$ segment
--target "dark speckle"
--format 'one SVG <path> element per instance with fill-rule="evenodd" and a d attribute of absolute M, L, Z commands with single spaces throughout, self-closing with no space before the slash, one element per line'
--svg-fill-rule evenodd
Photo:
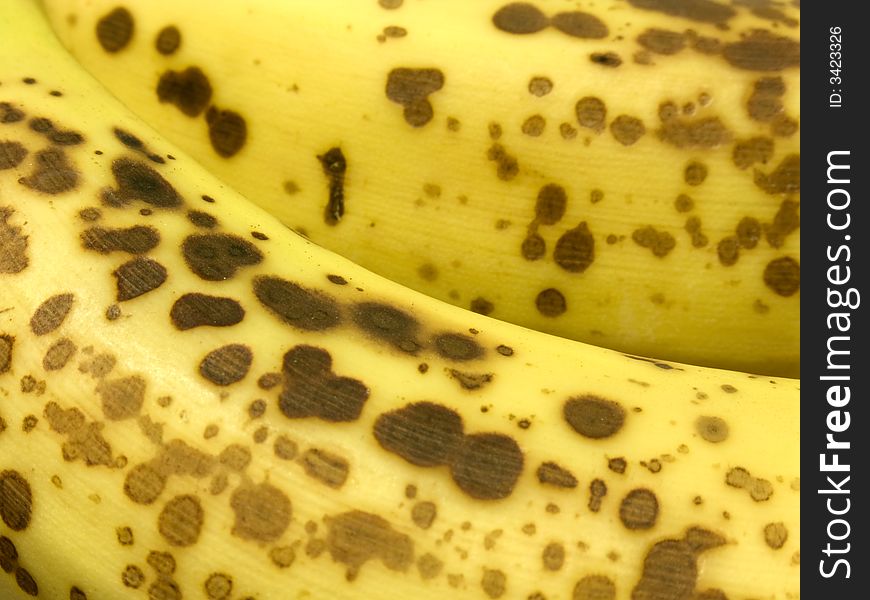
<path fill-rule="evenodd" d="M 768 175 L 756 169 L 754 176 L 754 181 L 757 186 L 769 194 L 776 194 L 794 192 L 800 191 L 800 154 L 790 154 L 784 158 L 776 168 Z"/>
<path fill-rule="evenodd" d="M 624 526 L 628 529 L 634 530 L 639 529 L 648 529 L 654 526 L 657 520 L 659 508 L 659 504 L 657 498 L 653 492 L 645 488 L 638 488 L 629 492 L 623 499 L 620 505 L 619 513 L 620 519 Z"/>
<path fill-rule="evenodd" d="M 763 275 L 763 279 L 767 287 L 778 295 L 786 297 L 792 296 L 800 290 L 800 265 L 798 261 L 791 257 L 787 256 L 771 260 L 765 268 Z"/>
<path fill-rule="evenodd" d="M 712 0 L 628 0 L 631 5 L 638 8 L 660 12 L 668 15 L 706 23 L 723 24 L 736 15 L 735 9 L 731 7 Z"/>
<path fill-rule="evenodd" d="M 492 17 L 492 21 L 496 28 L 507 33 L 518 34 L 529 34 L 538 32 L 549 26 L 550 22 L 546 15 L 532 4 L 523 2 L 514 2 L 506 5 L 499 9 Z"/>
<path fill-rule="evenodd" d="M 15 168 L 21 163 L 28 153 L 26 148 L 20 143 L 15 141 L 4 141 L 0 143 L 0 170 Z"/>
<path fill-rule="evenodd" d="M 622 64 L 622 60 L 620 56 L 613 52 L 597 52 L 590 54 L 590 58 L 591 62 L 607 67 L 617 67 Z"/>
<path fill-rule="evenodd" d="M 167 280 L 167 269 L 155 260 L 143 257 L 136 257 L 117 268 L 113 273 L 117 280 L 117 294 L 116 298 L 118 302 L 126 301 L 138 297 L 159 287 Z"/>
<path fill-rule="evenodd" d="M 223 158 L 229 158 L 239 152 L 246 143 L 247 135 L 247 127 L 245 119 L 238 113 L 230 110 L 220 110 L 213 106 L 208 109 L 206 116 L 209 132 L 209 139 L 214 150 Z"/>
<path fill-rule="evenodd" d="M 188 220 L 193 224 L 198 227 L 206 229 L 212 229 L 218 225 L 218 219 L 211 214 L 201 211 L 192 210 L 187 213 Z"/>
<path fill-rule="evenodd" d="M 283 358 L 283 371 L 285 378 L 285 387 L 279 397 L 279 407 L 283 414 L 289 418 L 316 417 L 329 422 L 345 422 L 357 420 L 369 395 L 369 390 L 360 380 L 336 375 L 332 371 L 332 359 L 329 353 L 324 349 L 306 345 L 299 345 L 288 351 Z"/>
<path fill-rule="evenodd" d="M 172 25 L 160 29 L 155 41 L 155 46 L 158 52 L 163 55 L 171 55 L 177 50 L 181 42 L 181 34 L 178 28 Z"/>
<path fill-rule="evenodd" d="M 120 51 L 127 46 L 132 38 L 134 31 L 134 21 L 132 15 L 126 8 L 118 7 L 99 19 L 96 26 L 96 35 L 100 44 L 106 52 L 113 53 Z"/>
<path fill-rule="evenodd" d="M 328 201 L 324 213 L 324 220 L 329 225 L 334 225 L 338 223 L 344 214 L 345 206 L 344 181 L 347 168 L 347 161 L 340 147 L 332 147 L 324 154 L 316 156 L 321 164 L 324 173 L 327 177 L 329 182 L 329 192 Z"/>
<path fill-rule="evenodd" d="M 387 343 L 404 352 L 412 354 L 417 352 L 422 345 L 416 340 L 420 324 L 413 316 L 399 309 L 386 304 L 374 302 L 365 302 L 356 305 L 353 309 L 352 316 L 354 323 L 364 331 L 376 339 Z"/>
<path fill-rule="evenodd" d="M 483 348 L 472 338 L 461 334 L 449 333 L 444 333 L 435 337 L 434 342 L 434 346 L 439 355 L 450 360 L 459 361 L 466 361 L 481 358 L 484 353 Z"/>
<path fill-rule="evenodd" d="M 545 185 L 539 190 L 535 207 L 536 219 L 540 224 L 547 225 L 552 225 L 558 222 L 564 214 L 566 208 L 567 198 L 565 190 L 562 186 L 550 183 Z"/>
<path fill-rule="evenodd" d="M 248 374 L 253 358 L 253 353 L 249 347 L 241 344 L 230 344 L 216 349 L 210 352 L 204 357 L 199 366 L 199 373 L 206 379 L 220 386 L 226 386 L 240 381 Z"/>
<path fill-rule="evenodd" d="M 43 135 L 53 143 L 62 146 L 72 146 L 80 144 L 84 141 L 84 136 L 77 132 L 69 130 L 60 130 L 56 128 L 53 122 L 49 119 L 41 117 L 30 119 L 29 125 L 32 130 Z"/>
<path fill-rule="evenodd" d="M 127 228 L 114 228 L 92 227 L 83 231 L 81 235 L 82 244 L 85 249 L 93 250 L 102 254 L 106 254 L 117 251 L 133 254 L 144 254 L 157 246 L 160 240 L 159 234 L 156 229 L 146 226 L 135 226 Z"/>
<path fill-rule="evenodd" d="M 152 167 L 143 162 L 125 157 L 122 157 L 112 162 L 112 172 L 119 188 L 103 194 L 103 202 L 113 206 L 122 206 L 133 200 L 140 200 L 152 206 L 160 208 L 171 208 L 181 205 L 184 201 L 172 185 Z"/>
<path fill-rule="evenodd" d="M 606 576 L 602 575 L 587 575 L 580 579 L 576 584 L 573 590 L 572 600 L 615 600 L 616 596 L 616 587 L 612 580 Z M 650 596 L 649 600 L 658 599 L 658 597 Z"/>
<path fill-rule="evenodd" d="M 245 311 L 237 301 L 230 298 L 213 296 L 197 293 L 192 293 L 181 296 L 173 305 L 170 314 L 173 325 L 180 330 L 186 330 L 201 326 L 208 326 L 221 327 L 235 325 L 242 321 Z"/>
<path fill-rule="evenodd" d="M 14 531 L 23 531 L 30 525 L 33 499 L 30 485 L 25 477 L 18 472 L 13 470 L 0 471 L 0 518 L 7 527 Z"/>
<path fill-rule="evenodd" d="M 197 276 L 208 281 L 218 281 L 231 279 L 239 268 L 258 264 L 262 261 L 263 255 L 252 243 L 240 237 L 229 234 L 197 234 L 186 237 L 182 245 L 183 255 L 188 266 Z"/>
<path fill-rule="evenodd" d="M 772 139 L 761 137 L 756 137 L 745 140 L 739 141 L 735 144 L 732 153 L 732 161 L 739 169 L 745 169 L 754 164 L 759 163 L 765 164 L 772 157 L 774 149 L 774 143 Z"/>
<path fill-rule="evenodd" d="M 21 110 L 13 106 L 7 102 L 0 102 L 0 123 L 15 123 L 24 120 L 26 117 L 25 113 Z"/>
<path fill-rule="evenodd" d="M 611 132 L 615 139 L 621 144 L 625 146 L 630 146 L 634 144 L 646 133 L 646 129 L 642 121 L 638 118 L 627 115 L 618 115 L 610 125 Z"/>
<path fill-rule="evenodd" d="M 570 398 L 563 407 L 563 415 L 568 424 L 578 433 L 585 437 L 593 439 L 601 439 L 613 436 L 623 427 L 626 415 L 625 409 L 616 402 L 591 395 Z"/>
<path fill-rule="evenodd" d="M 660 232 L 651 226 L 647 226 L 636 230 L 632 234 L 632 238 L 634 242 L 642 247 L 650 249 L 655 257 L 664 258 L 676 245 L 676 240 L 671 234 L 665 231 Z"/>
<path fill-rule="evenodd" d="M 10 370 L 12 362 L 12 355 L 15 338 L 7 334 L 0 334 L 0 375 Z M 2 431 L 2 427 L 0 427 L 0 431 Z"/>
<path fill-rule="evenodd" d="M 420 127 L 428 123 L 434 115 L 434 110 L 428 99 L 429 95 L 441 89 L 444 84 L 444 75 L 439 69 L 427 68 L 420 69 L 406 68 L 395 68 L 388 74 L 386 88 L 386 95 L 389 100 L 404 106 L 404 117 L 407 123 L 414 127 Z"/>
<path fill-rule="evenodd" d="M 661 128 L 657 132 L 660 139 L 679 148 L 713 148 L 721 145 L 730 139 L 730 135 L 725 126 L 718 117 L 708 117 L 692 120 L 673 117 L 664 121 Z"/>
<path fill-rule="evenodd" d="M 643 47 L 652 52 L 663 55 L 672 55 L 677 53 L 685 47 L 686 40 L 683 33 L 661 29 L 651 28 L 640 34 L 637 41 Z"/>
<path fill-rule="evenodd" d="M 480 433 L 466 436 L 461 443 L 451 461 L 451 474 L 453 479 L 462 490 L 473 498 L 491 500 L 506 498 L 511 494 L 522 470 L 524 461 L 523 454 L 515 440 L 508 436 L 496 433 Z"/>
<path fill-rule="evenodd" d="M 195 117 L 201 114 L 209 104 L 212 94 L 212 88 L 206 75 L 197 67 L 190 67 L 183 71 L 179 72 L 169 70 L 162 74 L 157 85 L 157 95 L 160 102 L 164 103 L 168 102 L 174 104 L 181 112 L 190 117 Z"/>
<path fill-rule="evenodd" d="M 40 336 L 50 333 L 58 328 L 66 318 L 72 307 L 74 299 L 74 295 L 70 293 L 66 293 L 53 296 L 44 301 L 36 310 L 30 320 L 30 329 L 35 335 Z"/>
<path fill-rule="evenodd" d="M 555 487 L 573 489 L 579 484 L 576 478 L 569 470 L 553 462 L 544 462 L 537 469 L 536 474 L 538 481 L 543 484 L 555 486 Z"/>
<path fill-rule="evenodd" d="M 553 258 L 557 265 L 567 271 L 574 273 L 582 273 L 592 264 L 595 258 L 595 247 L 594 238 L 585 221 L 574 228 L 565 232 L 558 240 L 553 254 Z"/>
<path fill-rule="evenodd" d="M 397 454 L 408 462 L 419 466 L 428 467 L 447 464 L 463 439 L 463 423 L 458 413 L 446 407 L 430 402 L 418 402 L 380 415 L 374 424 L 374 435 L 380 445 L 387 451 Z"/>
<path fill-rule="evenodd" d="M 405 572 L 413 562 L 414 546 L 411 538 L 394 530 L 387 521 L 376 515 L 360 511 L 351 511 L 325 519 L 328 529 L 326 545 L 333 560 L 345 564 L 347 568 L 345 576 L 348 581 L 355 580 L 362 565 L 369 560 L 379 559 L 389 570 Z"/>
<path fill-rule="evenodd" d="M 567 309 L 567 303 L 563 294 L 558 290 L 554 288 L 548 288 L 540 292 L 536 297 L 535 304 L 540 314 L 547 317 L 557 317 L 563 314 Z"/>
<path fill-rule="evenodd" d="M 38 151 L 34 157 L 35 166 L 31 174 L 21 178 L 18 182 L 37 191 L 53 195 L 62 193 L 72 190 L 79 184 L 79 174 L 66 155 L 60 148 L 53 147 Z"/>
<path fill-rule="evenodd" d="M 491 314 L 495 308 L 494 304 L 485 298 L 481 297 L 472 298 L 469 309 L 477 314 L 487 315 Z"/>
<path fill-rule="evenodd" d="M 726 440 L 729 434 L 729 428 L 727 422 L 718 417 L 702 416 L 696 419 L 695 424 L 696 431 L 705 440 L 712 443 L 720 443 Z"/>
<path fill-rule="evenodd" d="M 551 25 L 555 28 L 569 36 L 586 39 L 601 39 L 607 37 L 608 33 L 608 26 L 596 16 L 592 14 L 579 11 L 571 11 L 569 12 L 560 12 L 553 16 L 551 20 Z"/>
<path fill-rule="evenodd" d="M 598 133 L 604 130 L 606 115 L 606 107 L 603 101 L 596 97 L 589 96 L 581 99 L 575 104 L 575 113 L 578 121 L 581 126 L 591 129 Z"/>
<path fill-rule="evenodd" d="M 726 44 L 722 53 L 725 59 L 733 66 L 741 69 L 766 72 L 777 71 L 792 67 L 800 67 L 800 43 L 792 39 L 776 35 L 765 30 L 754 30 L 740 41 Z"/>
<path fill-rule="evenodd" d="M 253 281 L 254 292 L 258 300 L 277 317 L 287 324 L 303 330 L 319 331 L 331 328 L 339 324 L 341 319 L 339 306 L 333 298 L 317 290 L 310 290 L 292 282 L 273 276 L 258 276 Z"/>

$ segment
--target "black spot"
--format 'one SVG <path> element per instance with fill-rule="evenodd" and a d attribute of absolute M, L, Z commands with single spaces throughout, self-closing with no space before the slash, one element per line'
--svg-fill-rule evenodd
<path fill-rule="evenodd" d="M 496 433 L 466 435 L 461 444 L 452 458 L 451 465 L 451 474 L 454 480 L 463 491 L 474 498 L 486 500 L 494 500 L 509 497 L 522 471 L 524 459 L 523 454 L 515 440 L 508 436 Z"/>
<path fill-rule="evenodd" d="M 70 146 L 80 144 L 84 142 L 84 136 L 78 132 L 70 130 L 57 130 L 50 119 L 38 117 L 31 119 L 29 124 L 31 129 L 36 132 L 42 134 L 50 141 L 55 144 L 62 146 Z"/>
<path fill-rule="evenodd" d="M 206 379 L 220 386 L 226 386 L 240 381 L 248 374 L 253 358 L 253 353 L 249 347 L 241 344 L 231 344 L 216 349 L 208 353 L 201 362 L 199 366 L 199 373 Z"/>
<path fill-rule="evenodd" d="M 155 260 L 142 257 L 137 257 L 120 266 L 113 273 L 117 280 L 117 294 L 116 298 L 118 302 L 129 300 L 138 297 L 159 287 L 167 280 L 167 269 Z"/>
<path fill-rule="evenodd" d="M 206 116 L 209 132 L 209 139 L 214 150 L 223 158 L 229 158 L 239 152 L 246 143 L 247 135 L 247 127 L 245 119 L 238 113 L 230 110 L 219 110 L 213 106 L 208 109 Z"/>
<path fill-rule="evenodd" d="M 613 52 L 598 52 L 590 54 L 590 58 L 591 62 L 608 67 L 617 67 L 622 64 L 622 60 L 620 56 Z"/>
<path fill-rule="evenodd" d="M 103 202 L 115 206 L 122 206 L 133 200 L 140 200 L 155 207 L 164 208 L 171 208 L 179 206 L 183 203 L 183 199 L 169 182 L 150 166 L 143 162 L 125 157 L 122 157 L 112 162 L 112 172 L 119 188 L 103 194 Z"/>
<path fill-rule="evenodd" d="M 347 285 L 347 280 L 343 277 L 338 275 L 332 274 L 328 274 L 327 278 L 330 282 L 336 285 Z"/>
<path fill-rule="evenodd" d="M 0 334 L 0 375 L 10 370 L 12 362 L 12 355 L 15 338 L 7 334 Z"/>
<path fill-rule="evenodd" d="M 70 162 L 65 153 L 59 148 L 54 147 L 38 151 L 34 157 L 35 163 L 33 172 L 29 175 L 21 178 L 19 182 L 26 186 L 43 193 L 54 195 L 72 190 L 78 185 L 79 173 Z"/>
<path fill-rule="evenodd" d="M 787 256 L 771 260 L 765 268 L 763 275 L 763 279 L 767 287 L 778 295 L 786 297 L 792 296 L 800 290 L 800 263 L 792 257 Z"/>
<path fill-rule="evenodd" d="M 575 114 L 580 125 L 593 130 L 598 133 L 604 130 L 606 119 L 606 107 L 603 101 L 596 97 L 589 96 L 580 99 L 575 106 Z"/>
<path fill-rule="evenodd" d="M 546 243 L 543 237 L 535 231 L 529 231 L 529 232 L 522 242 L 520 250 L 524 259 L 531 261 L 537 260 L 543 257 L 546 253 Z"/>
<path fill-rule="evenodd" d="M 589 395 L 568 399 L 563 408 L 563 416 L 568 423 L 576 432 L 585 437 L 593 439 L 601 439 L 613 436 L 623 427 L 626 415 L 625 411 L 619 403 L 594 396 Z"/>
<path fill-rule="evenodd" d="M 379 416 L 374 425 L 374 436 L 385 450 L 397 454 L 407 461 L 418 466 L 429 467 L 447 464 L 463 439 L 463 421 L 458 413 L 444 406 L 430 402 L 417 402 Z"/>
<path fill-rule="evenodd" d="M 289 418 L 315 417 L 332 422 L 347 422 L 357 420 L 369 395 L 369 390 L 361 380 L 339 376 L 332 372 L 332 359 L 329 353 L 324 349 L 306 345 L 299 345 L 287 352 L 283 358 L 283 370 L 286 385 L 279 396 L 279 407 L 283 414 Z"/>
<path fill-rule="evenodd" d="M 329 181 L 329 198 L 324 213 L 324 220 L 329 225 L 334 225 L 338 223 L 344 214 L 344 179 L 347 168 L 347 161 L 340 148 L 334 147 L 322 155 L 317 156 Z"/>
<path fill-rule="evenodd" d="M 339 305 L 333 298 L 317 290 L 310 290 L 292 282 L 273 276 L 259 276 L 254 279 L 253 286 L 255 295 L 260 302 L 276 316 L 289 325 L 304 330 L 320 331 L 334 327 L 340 323 L 341 318 Z"/>
<path fill-rule="evenodd" d="M 74 300 L 74 295 L 70 293 L 66 293 L 53 296 L 41 303 L 32 316 L 30 322 L 30 329 L 35 335 L 40 336 L 50 333 L 58 328 L 66 318 L 70 311 Z"/>
<path fill-rule="evenodd" d="M 552 26 L 564 33 L 573 37 L 588 39 L 601 39 L 607 37 L 609 32 L 606 24 L 593 14 L 579 11 L 559 12 L 551 18 L 551 22 Z"/>
<path fill-rule="evenodd" d="M 682 51 L 686 44 L 686 38 L 684 33 L 655 28 L 649 28 L 640 34 L 637 39 L 638 43 L 643 47 L 652 52 L 663 55 L 672 55 Z"/>
<path fill-rule="evenodd" d="M 182 244 L 182 251 L 188 267 L 199 277 L 208 281 L 220 281 L 232 278 L 237 270 L 242 267 L 259 264 L 264 256 L 253 244 L 242 238 L 231 234 L 195 234 L 187 237 Z"/>
<path fill-rule="evenodd" d="M 444 333 L 435 337 L 434 342 L 434 346 L 439 355 L 445 358 L 456 361 L 466 361 L 481 358 L 484 354 L 484 350 L 475 340 L 468 336 L 462 334 L 450 333 Z"/>
<path fill-rule="evenodd" d="M 536 297 L 535 301 L 536 307 L 541 315 L 548 317 L 557 317 L 565 313 L 567 309 L 567 302 L 563 294 L 558 290 L 554 288 L 547 288 L 539 293 Z"/>
<path fill-rule="evenodd" d="M 235 325 L 242 321 L 245 311 L 237 301 L 230 298 L 211 296 L 199 293 L 190 293 L 182 296 L 174 303 L 170 313 L 170 317 L 174 326 L 181 331 L 201 326 L 207 326 L 222 327 Z"/>
<path fill-rule="evenodd" d="M 540 224 L 547 225 L 552 225 L 558 222 L 563 216 L 565 212 L 567 201 L 567 195 L 564 188 L 559 185 L 550 183 L 543 186 L 538 193 L 535 208 L 536 219 Z"/>
<path fill-rule="evenodd" d="M 96 26 L 96 35 L 99 42 L 102 47 L 106 52 L 113 53 L 120 51 L 128 45 L 134 33 L 134 21 L 132 15 L 126 8 L 118 7 L 99 19 Z"/>
<path fill-rule="evenodd" d="M 550 23 L 548 17 L 531 3 L 515 2 L 506 5 L 499 9 L 492 17 L 492 21 L 496 28 L 507 33 L 518 34 L 529 34 L 538 32 L 548 27 Z"/>
<path fill-rule="evenodd" d="M 169 70 L 161 75 L 157 87 L 157 95 L 160 102 L 164 103 L 168 102 L 174 104 L 181 112 L 190 117 L 195 117 L 202 113 L 209 104 L 212 94 L 212 88 L 206 75 L 197 67 L 190 67 L 181 72 Z"/>
<path fill-rule="evenodd" d="M 571 489 L 575 488 L 578 484 L 576 477 L 567 469 L 553 462 L 544 462 L 537 468 L 536 475 L 540 483 L 557 487 Z"/>
<path fill-rule="evenodd" d="M 13 123 L 22 121 L 26 118 L 26 114 L 21 110 L 13 106 L 7 102 L 0 102 L 0 123 Z"/>
<path fill-rule="evenodd" d="M 800 42 L 786 37 L 776 35 L 765 30 L 753 30 L 750 34 L 739 41 L 726 44 L 722 52 L 723 57 L 733 66 L 741 69 L 766 72 L 771 71 L 777 71 L 792 67 L 798 68 L 800 64 Z"/>
<path fill-rule="evenodd" d="M 668 15 L 692 20 L 705 23 L 721 24 L 735 16 L 736 12 L 734 8 L 711 0 L 629 0 L 630 4 L 638 8 L 657 11 Z"/>
<path fill-rule="evenodd" d="M 659 504 L 656 496 L 651 490 L 644 488 L 637 488 L 629 492 L 623 499 L 620 505 L 619 514 L 621 521 L 626 528 L 631 530 L 644 529 L 649 529 L 654 526 L 658 518 Z"/>
<path fill-rule="evenodd" d="M 133 254 L 144 254 L 157 246 L 160 240 L 159 234 L 155 228 L 147 226 L 135 226 L 127 228 L 114 228 L 92 227 L 83 231 L 81 235 L 82 244 L 85 249 L 93 250 L 102 254 L 106 254 L 117 251 Z"/>
<path fill-rule="evenodd" d="M 27 150 L 21 143 L 14 141 L 4 141 L 0 143 L 0 170 L 10 169 L 18 166 L 28 154 Z"/>
<path fill-rule="evenodd" d="M 585 221 L 574 228 L 565 232 L 558 240 L 553 255 L 554 260 L 558 266 L 567 271 L 575 273 L 583 273 L 595 260 L 595 240 Z"/>
<path fill-rule="evenodd" d="M 155 43 L 156 50 L 163 55 L 171 55 L 179 48 L 181 41 L 181 33 L 177 27 L 171 25 L 165 27 L 160 30 L 156 38 Z"/>
<path fill-rule="evenodd" d="M 414 127 L 421 127 L 430 121 L 434 115 L 434 111 L 428 99 L 429 95 L 441 89 L 444 84 L 444 75 L 440 70 L 429 68 L 418 69 L 408 68 L 395 68 L 388 74 L 386 88 L 386 95 L 391 101 L 400 104 L 404 107 L 404 117 L 407 123 Z"/>
<path fill-rule="evenodd" d="M 389 305 L 375 302 L 364 302 L 354 306 L 352 314 L 353 323 L 365 332 L 380 341 L 385 342 L 402 351 L 413 354 L 421 348 L 421 344 L 417 340 L 417 334 L 421 324 L 411 315 Z"/>
<path fill-rule="evenodd" d="M 14 531 L 24 531 L 29 525 L 31 520 L 33 499 L 30 484 L 19 472 L 12 470 L 0 471 L 0 517 L 5 525 Z"/>
<path fill-rule="evenodd" d="M 200 211 L 192 210 L 187 213 L 188 220 L 193 224 L 198 227 L 206 229 L 212 229 L 218 225 L 218 219 L 211 214 Z"/>

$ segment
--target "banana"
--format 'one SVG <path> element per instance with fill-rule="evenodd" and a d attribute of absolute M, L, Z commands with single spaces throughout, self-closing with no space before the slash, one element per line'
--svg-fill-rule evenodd
<path fill-rule="evenodd" d="M 799 172 L 800 134 L 798 3 L 631 0 L 574 7 L 558 1 L 512 2 L 508 0 L 246 2 L 153 1 L 146 6 L 117 0 L 46 0 L 54 28 L 75 56 L 135 112 L 245 195 L 312 240 L 384 276 L 448 302 L 532 328 L 632 353 L 703 365 L 792 377 L 799 375 Z"/>
<path fill-rule="evenodd" d="M 536 332 L 455 307 L 391 282 L 302 238 L 220 181 L 113 98 L 58 43 L 34 0 L 9 0 L 0 14 L 0 449 L 0 597 L 7 599 L 369 599 L 700 600 L 793 599 L 799 597 L 799 383 L 628 355 Z"/>

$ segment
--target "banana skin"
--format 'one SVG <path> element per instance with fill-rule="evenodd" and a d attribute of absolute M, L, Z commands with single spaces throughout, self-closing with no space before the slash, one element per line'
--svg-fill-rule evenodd
<path fill-rule="evenodd" d="M 575 7 L 562 2 L 454 1 L 216 2 L 206 8 L 192 0 L 149 2 L 46 0 L 54 28 L 75 56 L 135 112 L 245 195 L 312 240 L 388 278 L 448 302 L 535 329 L 631 353 L 703 365 L 790 377 L 799 376 L 800 258 L 800 9 L 795 3 L 632 0 Z"/>
<path fill-rule="evenodd" d="M 707 600 L 799 597 L 799 381 L 702 368 L 624 354 L 535 332 L 448 305 L 387 280 L 304 239 L 228 187 L 112 98 L 58 45 L 35 2 L 14 0 L 0 14 L 0 346 L 0 598 L 386 599 L 390 598 Z"/>

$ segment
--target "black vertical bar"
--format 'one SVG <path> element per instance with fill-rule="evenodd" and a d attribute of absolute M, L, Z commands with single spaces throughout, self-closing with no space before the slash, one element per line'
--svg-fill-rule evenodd
<path fill-rule="evenodd" d="M 870 102 L 864 82 L 870 57 L 864 20 L 859 14 L 865 3 L 842 1 L 805 3 L 801 10 L 801 38 L 807 42 L 801 66 L 801 117 L 803 187 L 801 253 L 803 288 L 801 296 L 802 350 L 801 381 L 802 461 L 801 587 L 805 597 L 849 600 L 870 597 L 870 554 L 867 550 L 870 538 L 866 528 L 868 501 L 868 440 L 870 429 L 866 380 L 870 375 L 864 299 L 870 259 L 867 248 L 868 210 L 867 180 L 870 176 L 867 154 L 870 131 L 866 117 Z"/>

